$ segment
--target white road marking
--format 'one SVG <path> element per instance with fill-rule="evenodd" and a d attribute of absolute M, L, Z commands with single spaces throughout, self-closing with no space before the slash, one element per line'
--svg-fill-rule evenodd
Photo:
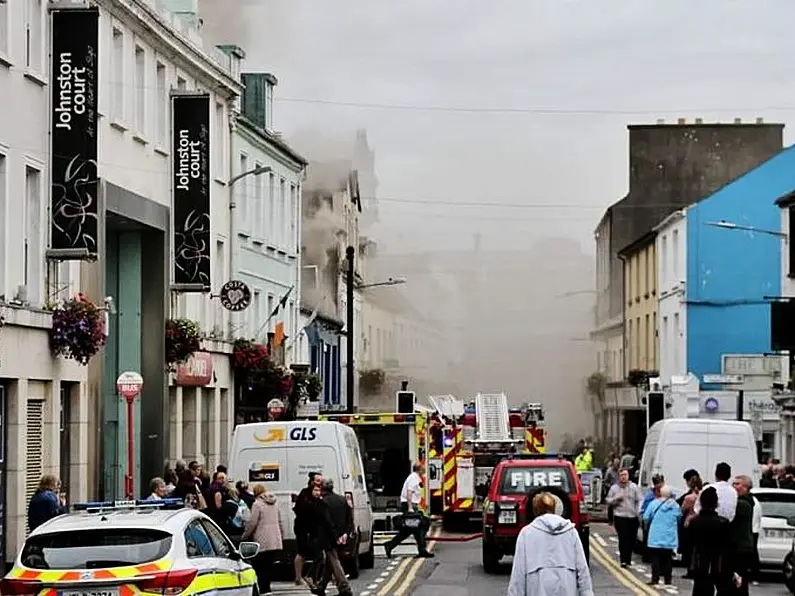
<path fill-rule="evenodd" d="M 650 573 L 646 573 L 642 574 L 647 578 L 650 579 L 652 578 L 652 574 Z"/>
<path fill-rule="evenodd" d="M 646 573 L 647 571 L 647 570 L 644 566 L 638 565 L 637 566 L 633 566 L 633 568 L 638 570 L 638 571 L 642 573 Z"/>
<path fill-rule="evenodd" d="M 606 542 L 602 537 L 597 534 L 594 534 L 594 536 L 596 540 L 603 548 L 608 546 Z"/>
<path fill-rule="evenodd" d="M 615 553 L 616 556 L 620 556 L 620 551 L 618 550 L 616 550 Z"/>
<path fill-rule="evenodd" d="M 378 584 L 374 583 L 372 583 L 367 586 L 367 589 L 371 589 L 369 590 L 376 589 L 378 586 Z"/>
<path fill-rule="evenodd" d="M 377 578 L 373 581 L 377 584 L 380 584 L 384 582 L 385 580 L 385 578 L 381 577 Z"/>
<path fill-rule="evenodd" d="M 611 536 L 608 537 L 611 542 L 618 542 L 618 541 L 617 537 L 611 535 Z"/>
<path fill-rule="evenodd" d="M 380 577 L 386 577 L 390 574 L 389 571 L 385 571 L 380 574 Z"/>
<path fill-rule="evenodd" d="M 368 596 L 372 593 L 370 591 L 366 590 L 362 592 L 361 591 L 360 596 Z"/>
<path fill-rule="evenodd" d="M 674 586 L 664 586 L 663 588 L 667 593 L 672 594 L 678 594 L 678 588 Z"/>

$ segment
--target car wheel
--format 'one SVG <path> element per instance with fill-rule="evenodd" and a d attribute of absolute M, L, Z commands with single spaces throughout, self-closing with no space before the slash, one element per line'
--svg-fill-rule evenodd
<path fill-rule="evenodd" d="M 482 541 L 482 562 L 485 574 L 496 574 L 498 571 L 499 563 L 502 557 L 496 545 L 492 542 L 484 538 Z"/>
<path fill-rule="evenodd" d="M 374 539 L 371 533 L 370 545 L 367 552 L 360 556 L 359 565 L 361 569 L 370 569 L 374 568 L 375 564 L 374 545 Z"/>
<path fill-rule="evenodd" d="M 783 569 L 785 584 L 788 590 L 793 594 L 795 594 L 795 557 L 791 551 L 784 560 Z"/>

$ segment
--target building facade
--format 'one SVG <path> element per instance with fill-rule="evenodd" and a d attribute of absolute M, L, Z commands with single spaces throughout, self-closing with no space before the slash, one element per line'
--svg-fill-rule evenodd
<path fill-rule="evenodd" d="M 657 327 L 657 271 L 655 259 L 655 232 L 642 236 L 639 240 L 620 251 L 619 256 L 624 264 L 624 285 L 625 307 L 624 337 L 625 371 L 637 370 L 648 372 L 658 371 L 656 331 Z"/>
<path fill-rule="evenodd" d="M 656 267 L 658 282 L 658 307 L 659 326 L 657 330 L 657 341 L 659 348 L 659 375 L 664 387 L 669 385 L 673 376 L 683 376 L 687 374 L 687 342 L 686 338 L 687 318 L 686 284 L 687 260 L 687 243 L 686 210 L 682 209 L 673 213 L 656 226 Z"/>

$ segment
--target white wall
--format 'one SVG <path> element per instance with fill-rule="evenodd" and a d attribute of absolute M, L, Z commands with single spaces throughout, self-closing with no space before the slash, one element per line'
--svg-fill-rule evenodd
<path fill-rule="evenodd" d="M 243 178 L 234 185 L 235 205 L 235 230 L 232 278 L 241 279 L 247 283 L 254 294 L 254 300 L 251 307 L 238 315 L 233 316 L 232 325 L 235 335 L 265 341 L 278 322 L 283 322 L 287 337 L 293 338 L 300 329 L 298 318 L 300 290 L 300 253 L 301 197 L 304 166 L 282 152 L 266 133 L 259 133 L 252 127 L 240 122 L 235 128 L 232 138 L 232 158 L 233 176 L 263 166 L 271 166 L 272 172 Z M 271 311 L 269 303 L 274 307 L 292 286 L 285 310 L 281 309 L 275 318 L 265 325 Z M 285 354 L 288 363 L 299 362 L 290 352 Z"/>
<path fill-rule="evenodd" d="M 660 376 L 664 385 L 668 387 L 672 375 L 683 375 L 687 373 L 687 319 L 686 297 L 687 253 L 686 215 L 677 213 L 663 221 L 657 229 L 656 245 L 658 290 L 658 318 L 657 322 L 660 368 Z"/>

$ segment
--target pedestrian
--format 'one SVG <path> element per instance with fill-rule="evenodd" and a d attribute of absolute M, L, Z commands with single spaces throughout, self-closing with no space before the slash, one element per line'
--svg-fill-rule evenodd
<path fill-rule="evenodd" d="M 507 596 L 594 596 L 590 573 L 581 541 L 572 522 L 554 513 L 556 509 L 556 499 L 550 493 L 541 492 L 532 499 L 532 511 L 534 519 L 520 531 L 517 541 L 508 589 Z"/>
<path fill-rule="evenodd" d="M 761 564 L 758 545 L 759 541 L 759 537 L 761 530 L 763 514 L 761 504 L 757 498 L 752 496 L 754 504 L 752 522 L 753 550 L 751 571 L 750 576 L 752 585 L 758 585 L 761 573 Z"/>
<path fill-rule="evenodd" d="M 67 512 L 66 501 L 66 497 L 60 492 L 61 488 L 60 480 L 54 475 L 50 474 L 45 474 L 41 478 L 37 489 L 29 502 L 27 519 L 29 530 L 32 531 L 51 519 Z"/>
<path fill-rule="evenodd" d="M 334 492 L 334 484 L 332 479 L 326 477 L 323 481 L 323 499 L 328 511 L 334 533 L 330 542 L 330 547 L 326 552 L 325 564 L 322 576 L 312 593 L 318 596 L 325 596 L 325 590 L 333 575 L 339 596 L 354 596 L 340 561 L 340 553 L 347 548 L 355 548 L 353 510 L 344 497 Z M 351 556 L 358 556 L 358 552 L 353 552 Z"/>
<path fill-rule="evenodd" d="M 670 487 L 663 485 L 659 492 L 660 496 L 645 509 L 644 520 L 649 529 L 648 538 L 648 547 L 651 560 L 652 576 L 649 585 L 657 585 L 662 577 L 666 585 L 672 585 L 672 556 L 674 551 L 678 549 L 678 526 L 681 513 L 681 509 L 673 497 Z"/>
<path fill-rule="evenodd" d="M 730 594 L 732 590 L 730 556 L 731 551 L 729 521 L 717 514 L 718 500 L 717 491 L 713 486 L 703 488 L 699 496 L 700 511 L 689 523 L 693 547 L 689 570 L 694 580 L 692 596 L 715 596 L 716 588 L 719 595 Z"/>
<path fill-rule="evenodd" d="M 147 498 L 149 500 L 162 500 L 166 495 L 166 484 L 164 480 L 159 477 L 154 477 L 150 482 L 149 490 L 150 494 Z"/>
<path fill-rule="evenodd" d="M 168 466 L 164 471 L 163 479 L 165 483 L 166 498 L 172 496 L 178 482 L 178 477 L 175 471 Z"/>
<path fill-rule="evenodd" d="M 247 482 L 240 480 L 234 485 L 240 497 L 250 510 L 252 509 L 254 503 L 255 497 L 249 486 Z"/>
<path fill-rule="evenodd" d="M 188 468 L 193 472 L 195 480 L 201 493 L 204 493 L 209 487 L 211 480 L 209 476 L 205 471 L 202 464 L 195 460 L 188 463 Z"/>
<path fill-rule="evenodd" d="M 322 474 L 312 471 L 308 475 L 308 484 L 298 493 L 293 509 L 295 515 L 294 530 L 296 538 L 296 555 L 294 561 L 295 585 L 310 585 L 311 578 L 304 576 L 304 569 L 306 561 L 317 555 L 310 539 L 310 529 L 312 522 L 312 493 L 315 486 L 320 486 L 323 479 Z M 314 583 L 309 587 L 314 587 Z"/>
<path fill-rule="evenodd" d="M 639 512 L 641 520 L 642 534 L 642 561 L 647 563 L 651 562 L 650 554 L 648 550 L 648 524 L 643 520 L 645 512 L 648 506 L 660 496 L 660 490 L 665 483 L 665 477 L 661 474 L 657 474 L 652 477 L 652 485 L 643 497 Z"/>
<path fill-rule="evenodd" d="M 205 513 L 217 524 L 223 528 L 225 521 L 223 510 L 223 503 L 227 495 L 226 484 L 226 474 L 222 472 L 215 472 L 211 482 L 203 492 L 206 503 L 206 508 Z"/>
<path fill-rule="evenodd" d="M 593 470 L 593 452 L 587 444 L 583 443 L 580 451 L 574 461 L 575 468 L 578 474 L 579 474 Z"/>
<path fill-rule="evenodd" d="M 621 567 L 627 568 L 632 564 L 632 555 L 636 540 L 639 521 L 638 514 L 641 501 L 641 493 L 636 484 L 629 479 L 629 470 L 623 468 L 619 474 L 619 482 L 610 488 L 606 500 L 607 504 L 613 508 L 613 521 L 618 540 Z"/>
<path fill-rule="evenodd" d="M 429 524 L 420 510 L 421 494 L 423 482 L 424 466 L 420 463 L 415 463 L 411 472 L 404 482 L 400 495 L 400 501 L 402 516 L 401 524 L 396 535 L 384 545 L 387 558 L 391 558 L 393 550 L 409 536 L 414 535 L 418 550 L 418 557 L 425 558 L 433 558 L 434 554 L 427 550 L 425 534 Z M 418 521 L 417 527 L 411 527 L 411 523 Z M 419 515 L 419 521 L 415 517 Z"/>
<path fill-rule="evenodd" d="M 698 500 L 704 484 L 698 475 L 690 479 L 690 492 L 684 497 L 681 508 L 682 513 L 681 524 L 682 528 L 680 532 L 680 553 L 682 556 L 682 562 L 687 571 L 683 577 L 692 580 L 689 563 L 692 552 L 692 538 L 689 526 L 696 515 L 695 510 L 695 505 Z"/>
<path fill-rule="evenodd" d="M 186 467 L 182 471 L 175 489 L 171 496 L 181 499 L 187 507 L 200 510 L 206 510 L 206 503 L 202 494 L 195 480 L 195 476 L 192 470 Z"/>
<path fill-rule="evenodd" d="M 777 479 L 775 475 L 776 467 L 770 464 L 763 472 L 761 476 L 760 483 L 760 488 L 778 488 L 778 484 Z"/>
<path fill-rule="evenodd" d="M 754 500 L 750 493 L 751 481 L 749 477 L 741 475 L 735 478 L 733 485 L 737 495 L 736 509 L 735 514 L 730 523 L 730 539 L 732 547 L 732 570 L 739 578 L 736 594 L 743 596 L 749 595 L 750 576 L 753 565 L 753 518 Z M 719 496 L 719 511 L 720 515 L 720 493 Z"/>
<path fill-rule="evenodd" d="M 311 561 L 307 581 L 310 591 L 314 591 L 322 580 L 325 570 L 326 553 L 336 546 L 339 533 L 333 524 L 328 506 L 323 499 L 323 492 L 321 484 L 313 484 L 310 498 L 306 505 L 309 550 Z"/>
<path fill-rule="evenodd" d="M 220 518 L 222 521 L 221 527 L 227 535 L 235 544 L 239 544 L 245 527 L 246 522 L 250 519 L 251 515 L 249 508 L 240 497 L 234 485 L 230 481 L 224 488 Z"/>
<path fill-rule="evenodd" d="M 276 563 L 276 554 L 283 549 L 283 538 L 282 521 L 276 497 L 261 484 L 257 484 L 253 489 L 254 501 L 252 506 L 250 518 L 246 524 L 241 541 L 252 539 L 259 544 L 259 551 L 253 561 L 253 566 L 256 571 L 260 596 L 268 596 L 273 594 L 271 583 Z"/>
<path fill-rule="evenodd" d="M 734 518 L 737 505 L 737 492 L 729 482 L 731 478 L 731 468 L 728 463 L 723 462 L 716 464 L 715 475 L 715 481 L 712 485 L 715 489 L 718 496 L 718 504 L 717 513 L 731 522 Z M 700 500 L 695 505 L 695 512 L 698 513 L 700 508 Z"/>

